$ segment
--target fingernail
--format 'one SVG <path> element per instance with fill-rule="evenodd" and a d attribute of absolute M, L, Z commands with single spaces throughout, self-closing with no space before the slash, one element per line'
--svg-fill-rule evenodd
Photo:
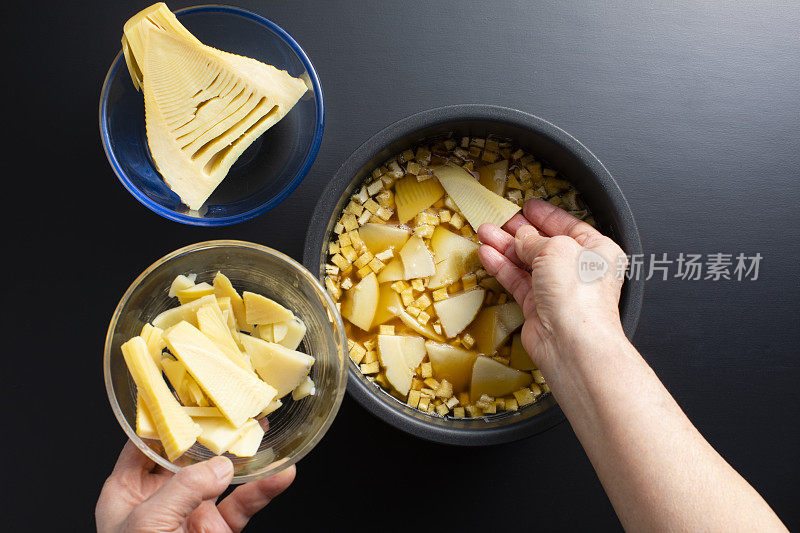
<path fill-rule="evenodd" d="M 213 458 L 209 461 L 209 465 L 220 480 L 228 478 L 230 476 L 233 466 L 231 461 L 225 457 L 220 456 Z"/>

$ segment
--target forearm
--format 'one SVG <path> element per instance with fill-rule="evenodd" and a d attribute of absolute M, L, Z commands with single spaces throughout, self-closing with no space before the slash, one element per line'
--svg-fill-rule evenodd
<path fill-rule="evenodd" d="M 555 395 L 587 453 L 623 525 L 630 530 L 681 530 L 784 529 L 777 517 L 754 489 L 721 458 L 697 431 L 640 355 L 621 333 L 605 331 L 593 339 L 571 339 L 558 348 L 560 353 L 542 368 Z"/>

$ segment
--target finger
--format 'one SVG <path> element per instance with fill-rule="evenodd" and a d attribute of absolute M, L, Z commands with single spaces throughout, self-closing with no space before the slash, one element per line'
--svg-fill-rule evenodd
<path fill-rule="evenodd" d="M 236 489 L 217 506 L 219 512 L 231 529 L 235 532 L 241 531 L 253 515 L 264 507 L 273 499 L 286 489 L 293 482 L 296 472 L 294 465 L 271 477 L 248 483 Z"/>
<path fill-rule="evenodd" d="M 558 207 L 546 201 L 539 199 L 531 199 L 523 206 L 523 213 L 527 219 L 547 236 L 566 235 L 574 239 L 584 247 L 592 240 L 603 236 L 597 230 L 587 223 L 580 220 Z"/>
<path fill-rule="evenodd" d="M 510 220 L 505 223 L 502 227 L 505 231 L 512 235 L 516 234 L 517 230 L 524 225 L 530 225 L 530 223 L 525 216 L 521 213 L 516 213 Z"/>
<path fill-rule="evenodd" d="M 481 242 L 492 247 L 504 255 L 517 266 L 523 268 L 525 265 L 518 259 L 514 246 L 514 237 L 506 231 L 493 224 L 485 223 L 478 228 L 478 237 Z"/>
<path fill-rule="evenodd" d="M 531 274 L 514 265 L 509 259 L 492 247 L 487 245 L 482 245 L 479 249 L 478 254 L 487 271 L 494 276 L 503 287 L 510 292 L 517 302 L 522 306 L 526 296 L 531 288 Z"/>
<path fill-rule="evenodd" d="M 132 441 L 128 440 L 122 450 L 113 470 L 112 475 L 117 475 L 131 473 L 150 472 L 156 464 L 153 461 L 138 449 Z"/>
<path fill-rule="evenodd" d="M 233 474 L 233 466 L 229 458 L 218 456 L 207 461 L 184 468 L 177 473 L 147 500 L 137 508 L 136 512 L 151 522 L 157 522 L 166 526 L 177 528 L 182 525 L 192 512 L 205 501 L 215 499 L 222 493 L 231 481 Z"/>
<path fill-rule="evenodd" d="M 524 264 L 530 267 L 535 259 L 538 255 L 541 248 L 550 238 L 543 236 L 532 226 L 523 226 L 517 232 L 515 236 L 515 250 L 517 255 Z"/>

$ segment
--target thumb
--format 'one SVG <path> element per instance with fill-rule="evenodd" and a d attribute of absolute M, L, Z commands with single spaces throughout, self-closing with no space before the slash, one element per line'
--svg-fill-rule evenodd
<path fill-rule="evenodd" d="M 227 457 L 218 456 L 206 461 L 182 469 L 167 482 L 147 500 L 136 509 L 137 514 L 142 513 L 139 517 L 154 525 L 156 521 L 159 526 L 177 528 L 182 525 L 191 513 L 206 500 L 216 499 L 228 486 L 233 476 L 233 464 Z"/>
<path fill-rule="evenodd" d="M 514 241 L 515 249 L 518 258 L 526 265 L 530 267 L 540 251 L 542 247 L 550 238 L 541 235 L 533 225 L 524 225 L 517 230 Z"/>

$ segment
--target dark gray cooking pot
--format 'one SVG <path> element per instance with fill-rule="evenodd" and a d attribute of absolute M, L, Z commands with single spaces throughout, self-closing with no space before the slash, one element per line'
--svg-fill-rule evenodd
<path fill-rule="evenodd" d="M 496 135 L 508 138 L 560 171 L 576 186 L 594 215 L 602 232 L 611 237 L 629 254 L 642 253 L 640 237 L 630 208 L 614 179 L 598 159 L 576 139 L 556 126 L 538 117 L 513 109 L 487 105 L 454 105 L 421 112 L 396 122 L 379 132 L 359 147 L 341 166 L 324 191 L 316 206 L 306 235 L 303 264 L 323 280 L 329 238 L 337 217 L 355 190 L 374 168 L 393 155 L 425 139 L 451 135 L 455 137 Z M 485 445 L 514 441 L 543 431 L 564 420 L 563 414 L 551 393 L 537 403 L 512 413 L 501 413 L 487 418 L 451 420 L 430 416 L 410 408 L 367 380 L 352 363 L 349 374 L 348 390 L 359 403 L 379 418 L 400 429 L 421 438 L 441 443 L 460 445 Z M 620 312 L 625 333 L 630 338 L 634 333 L 641 310 L 644 284 L 642 280 L 627 280 L 623 288 L 620 303 Z"/>

